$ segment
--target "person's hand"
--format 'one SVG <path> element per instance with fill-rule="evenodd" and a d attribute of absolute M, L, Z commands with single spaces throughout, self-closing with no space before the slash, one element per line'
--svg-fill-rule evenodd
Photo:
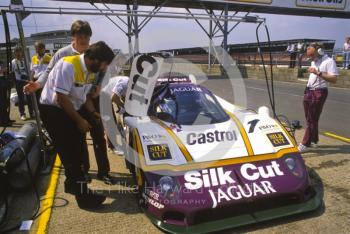
<path fill-rule="evenodd" d="M 100 94 L 101 88 L 98 84 L 96 87 L 95 85 L 95 88 L 91 94 L 92 99 L 93 98 L 97 98 Z"/>
<path fill-rule="evenodd" d="M 83 118 L 81 118 L 81 119 L 77 124 L 78 129 L 83 133 L 87 133 L 91 128 L 91 126 L 88 122 L 88 121 Z"/>
<path fill-rule="evenodd" d="M 28 95 L 31 94 L 35 93 L 35 92 L 41 88 L 40 83 L 31 81 L 29 81 L 28 84 L 26 84 L 23 88 L 23 92 Z"/>
<path fill-rule="evenodd" d="M 100 120 L 101 118 L 100 112 L 99 114 L 97 111 L 93 111 L 95 112 L 92 112 L 92 116 L 97 120 Z"/>
<path fill-rule="evenodd" d="M 317 75 L 318 74 L 318 70 L 314 67 L 309 67 L 308 70 L 309 73 L 312 73 Z"/>

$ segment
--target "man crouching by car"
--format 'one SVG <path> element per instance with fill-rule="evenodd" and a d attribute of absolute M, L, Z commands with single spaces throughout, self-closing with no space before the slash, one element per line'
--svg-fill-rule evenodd
<path fill-rule="evenodd" d="M 105 201 L 105 197 L 97 194 L 89 190 L 84 180 L 84 174 L 81 167 L 84 154 L 86 151 L 84 148 L 85 135 L 91 127 L 86 119 L 82 118 L 79 112 L 83 105 L 87 108 L 91 107 L 91 101 L 88 94 L 96 78 L 96 73 L 101 70 L 105 70 L 112 60 L 114 56 L 113 51 L 103 42 L 101 41 L 94 44 L 90 45 L 84 54 L 65 57 L 59 60 L 49 75 L 48 80 L 43 89 L 40 101 L 42 105 L 41 116 L 43 122 L 52 139 L 63 165 L 65 169 L 65 192 L 75 195 L 76 200 L 80 208 L 96 208 Z M 92 108 L 89 112 L 95 112 Z"/>

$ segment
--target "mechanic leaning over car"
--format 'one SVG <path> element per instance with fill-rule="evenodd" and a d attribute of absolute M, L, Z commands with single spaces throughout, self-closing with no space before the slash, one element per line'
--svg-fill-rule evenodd
<path fill-rule="evenodd" d="M 311 65 L 308 69 L 309 74 L 310 73 L 306 89 L 305 89 L 303 102 L 305 114 L 307 125 L 303 139 L 298 148 L 300 152 L 304 152 L 313 144 L 317 144 L 319 140 L 318 133 L 318 122 L 325 102 L 328 94 L 328 87 L 329 83 L 336 83 L 338 74 L 338 70 L 335 61 L 326 54 L 325 53 L 323 44 L 317 43 L 311 43 L 307 48 L 306 55 L 312 60 Z"/>
<path fill-rule="evenodd" d="M 125 98 L 127 90 L 129 78 L 127 77 L 120 77 L 120 78 L 116 83 L 112 90 L 112 98 L 111 96 L 112 102 L 113 102 L 117 105 L 118 109 L 117 111 L 119 115 L 117 117 L 117 124 L 119 124 L 122 126 L 124 126 L 123 121 L 123 116 L 124 118 L 127 114 L 124 108 L 125 100 Z"/>
<path fill-rule="evenodd" d="M 50 73 L 47 81 L 43 89 L 40 101 L 41 105 L 41 117 L 44 124 L 53 141 L 54 146 L 57 151 L 65 169 L 66 180 L 65 181 L 65 192 L 74 194 L 80 208 L 95 208 L 104 202 L 105 197 L 97 194 L 89 190 L 84 179 L 84 172 L 81 166 L 83 162 L 83 156 L 86 150 L 86 144 L 85 135 L 91 127 L 87 120 L 80 115 L 83 105 L 88 111 L 93 112 L 89 103 L 91 97 L 88 95 L 93 83 L 97 78 L 96 73 L 105 69 L 110 64 L 114 57 L 113 51 L 104 42 L 100 41 L 89 46 L 84 54 L 64 57 L 58 61 Z"/>
<path fill-rule="evenodd" d="M 107 149 L 103 126 L 102 122 L 99 115 L 99 96 L 98 98 L 100 82 L 102 81 L 101 77 L 103 77 L 103 72 L 99 72 L 99 78 L 96 83 L 96 92 L 90 94 L 93 96 L 92 101 L 94 108 L 92 114 L 84 108 L 81 110 L 81 114 L 89 123 L 91 125 L 90 134 L 93 141 L 93 146 L 98 169 L 97 178 L 110 185 L 113 184 L 113 180 L 109 174 L 110 170 L 110 166 L 107 154 Z M 56 52 L 45 72 L 41 74 L 38 80 L 30 83 L 24 87 L 25 93 L 32 93 L 44 86 L 48 78 L 50 72 L 59 60 L 64 57 L 83 53 L 89 45 L 90 38 L 92 34 L 91 28 L 88 22 L 80 20 L 78 20 L 72 23 L 71 28 L 72 44 L 62 48 Z M 83 160 L 84 177 L 87 182 L 91 182 L 91 178 L 88 172 L 90 168 L 87 145 L 85 141 L 86 148 Z"/>

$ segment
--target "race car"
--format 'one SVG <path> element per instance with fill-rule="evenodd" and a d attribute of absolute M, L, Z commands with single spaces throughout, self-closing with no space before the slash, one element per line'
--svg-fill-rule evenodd
<path fill-rule="evenodd" d="M 126 165 L 134 175 L 139 191 L 140 205 L 154 225 L 167 232 L 174 233 L 205 233 L 263 221 L 317 209 L 322 203 L 321 197 L 311 185 L 307 170 L 293 137 L 278 120 L 270 117 L 266 108 L 262 108 L 257 112 L 233 105 L 210 92 L 207 88 L 192 82 L 188 76 L 167 78 L 157 83 L 147 116 L 143 117 L 125 116 L 126 133 L 125 137 L 129 148 L 126 153 Z"/>

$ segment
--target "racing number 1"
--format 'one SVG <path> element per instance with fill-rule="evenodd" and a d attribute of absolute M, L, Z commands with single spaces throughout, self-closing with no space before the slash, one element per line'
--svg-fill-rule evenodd
<path fill-rule="evenodd" d="M 255 119 L 247 123 L 251 125 L 250 126 L 248 133 L 253 133 L 257 124 L 259 121 L 259 119 Z"/>

